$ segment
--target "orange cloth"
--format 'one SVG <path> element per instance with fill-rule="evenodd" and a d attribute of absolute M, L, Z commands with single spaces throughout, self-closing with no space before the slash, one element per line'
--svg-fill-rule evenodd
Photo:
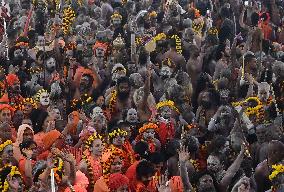
<path fill-rule="evenodd" d="M 44 146 L 43 141 L 43 137 L 44 139 L 45 133 L 43 132 L 38 132 L 38 133 L 34 135 L 34 140 L 37 144 L 38 146 L 43 148 Z"/>
<path fill-rule="evenodd" d="M 97 180 L 101 177 L 103 172 L 102 167 L 100 161 L 94 159 L 92 155 L 90 154 L 89 150 L 86 150 L 84 153 L 84 154 L 87 158 L 88 163 L 90 163 L 93 174 L 93 180 L 94 184 L 95 184 Z M 91 181 L 90 182 L 91 184 Z"/>
<path fill-rule="evenodd" d="M 60 136 L 61 134 L 60 132 L 56 130 L 52 130 L 45 134 L 45 137 L 44 135 L 42 142 L 43 140 L 44 149 L 49 150 L 47 149 L 51 149 L 50 148 Z"/>
<path fill-rule="evenodd" d="M 76 87 L 79 87 L 80 85 L 80 81 L 83 74 L 88 74 L 93 77 L 94 81 L 93 82 L 93 87 L 97 87 L 97 82 L 95 81 L 96 77 L 93 71 L 90 69 L 85 68 L 80 66 L 81 67 L 78 67 L 75 73 L 74 78 L 74 82 Z"/>
<path fill-rule="evenodd" d="M 183 192 L 184 190 L 183 184 L 182 180 L 180 176 L 173 176 L 170 180 L 169 185 L 171 192 Z"/>
<path fill-rule="evenodd" d="M 263 34 L 264 39 L 269 40 L 271 39 L 272 31 L 273 31 L 271 27 L 268 23 L 262 22 L 264 23 L 260 23 L 259 26 L 260 27 Z"/>
<path fill-rule="evenodd" d="M 89 183 L 88 179 L 85 175 L 85 174 L 80 171 L 77 171 L 76 174 L 75 183 L 73 187 L 75 191 L 76 192 L 87 192 L 87 189 L 86 189 Z M 71 192 L 70 188 L 66 188 L 64 192 Z"/>
<path fill-rule="evenodd" d="M 137 165 L 138 165 L 140 161 L 136 161 L 129 167 L 125 174 L 128 179 L 129 179 L 130 183 L 130 187 L 131 191 L 140 192 L 141 192 L 146 189 L 150 192 L 155 192 L 157 191 L 156 186 L 156 181 L 154 179 L 149 183 L 147 187 L 142 183 L 138 181 L 137 180 L 136 175 L 136 171 Z"/>
<path fill-rule="evenodd" d="M 24 183 L 26 183 L 27 179 L 25 173 L 25 169 L 26 159 L 27 158 L 23 157 L 19 160 L 19 167 L 18 165 L 19 169 L 19 170 L 23 178 Z M 32 160 L 32 167 L 35 165 L 36 161 Z"/>
<path fill-rule="evenodd" d="M 71 115 L 73 116 L 73 120 L 72 123 L 67 125 L 68 129 L 68 133 L 72 135 L 76 135 L 77 129 L 78 124 L 80 119 L 79 116 L 79 112 L 77 111 L 73 111 L 73 112 L 69 114 L 69 116 Z"/>
<path fill-rule="evenodd" d="M 123 172 L 127 172 L 126 171 L 135 161 L 135 154 L 131 144 L 128 140 L 126 141 L 125 142 L 123 146 L 124 156 L 124 165 L 122 169 L 123 169 Z"/>
<path fill-rule="evenodd" d="M 121 187 L 125 186 L 129 186 L 129 180 L 125 175 L 118 173 L 113 173 L 115 174 L 111 174 L 109 178 L 109 189 L 112 191 L 114 191 Z"/>
<path fill-rule="evenodd" d="M 110 191 L 103 176 L 101 176 L 97 181 L 95 184 L 94 188 L 94 192 L 110 192 Z"/>

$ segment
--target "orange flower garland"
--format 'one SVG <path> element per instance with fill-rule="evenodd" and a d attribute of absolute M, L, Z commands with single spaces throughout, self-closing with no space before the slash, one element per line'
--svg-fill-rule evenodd
<path fill-rule="evenodd" d="M 142 125 L 144 126 L 139 129 L 139 134 L 141 134 L 145 132 L 146 130 L 150 129 L 154 129 L 156 133 L 158 130 L 158 125 L 154 123 L 150 123 L 152 122 L 148 123 L 144 125 Z"/>
<path fill-rule="evenodd" d="M 108 107 L 110 112 L 113 113 L 114 113 L 116 109 L 117 99 L 117 91 L 115 90 L 111 92 L 111 97 L 109 102 L 109 106 Z"/>

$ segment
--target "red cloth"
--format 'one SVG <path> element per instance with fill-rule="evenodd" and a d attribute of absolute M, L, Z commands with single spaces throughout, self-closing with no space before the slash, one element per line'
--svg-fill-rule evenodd
<path fill-rule="evenodd" d="M 167 124 L 163 122 L 160 122 L 159 125 L 159 129 L 158 133 L 160 140 L 161 144 L 164 145 L 165 145 L 168 140 L 172 140 L 173 139 L 175 135 L 175 131 L 173 122 L 172 121 L 168 123 Z"/>

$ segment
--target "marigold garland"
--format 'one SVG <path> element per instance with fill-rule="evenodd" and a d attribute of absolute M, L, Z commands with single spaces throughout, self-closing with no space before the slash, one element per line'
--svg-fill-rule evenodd
<path fill-rule="evenodd" d="M 10 165 L 3 167 L 1 170 L 1 171 L 7 169 L 7 168 L 11 168 L 10 171 L 9 175 L 10 175 L 11 178 L 17 175 L 18 176 L 22 177 L 21 174 L 16 166 L 11 166 Z M 0 181 L 0 189 L 2 192 L 6 192 L 9 191 L 9 184 L 7 180 L 7 177 L 6 177 L 4 182 L 2 181 Z"/>
<path fill-rule="evenodd" d="M 85 143 L 85 148 L 90 149 L 94 141 L 94 140 L 98 139 L 102 140 L 102 136 L 96 133 L 95 133 L 89 137 Z"/>
<path fill-rule="evenodd" d="M 193 21 L 192 28 L 194 31 L 195 32 L 199 35 L 203 34 L 202 33 L 202 30 L 204 26 L 204 21 L 200 22 L 202 23 L 197 24 L 194 22 Z"/>
<path fill-rule="evenodd" d="M 71 102 L 71 106 L 72 108 L 76 108 L 80 106 L 83 106 L 90 103 L 91 101 L 92 103 L 92 97 L 88 96 L 88 94 L 84 94 L 79 100 L 77 99 L 73 99 Z"/>
<path fill-rule="evenodd" d="M 113 113 L 114 113 L 116 109 L 117 97 L 117 91 L 115 90 L 111 92 L 111 97 L 109 102 L 109 106 L 108 107 L 110 112 Z"/>
<path fill-rule="evenodd" d="M 274 170 L 269 176 L 269 178 L 271 181 L 277 177 L 280 173 L 284 173 L 284 165 L 280 164 L 279 165 L 275 164 L 273 166 L 272 164 L 272 169 L 274 169 Z"/>
<path fill-rule="evenodd" d="M 155 42 L 158 41 L 168 38 L 167 37 L 165 33 L 160 33 L 156 35 L 153 39 Z"/>
<path fill-rule="evenodd" d="M 126 136 L 127 134 L 127 132 L 121 129 L 116 129 L 114 130 L 108 134 L 109 138 L 109 139 L 113 138 L 117 136 Z"/>
<path fill-rule="evenodd" d="M 218 33 L 218 29 L 215 27 L 211 27 L 208 31 L 208 35 L 212 35 L 217 36 L 219 32 Z"/>
<path fill-rule="evenodd" d="M 150 123 L 152 122 L 145 124 L 139 129 L 139 134 L 143 133 L 147 130 L 150 129 L 154 129 L 156 133 L 158 130 L 158 125 L 154 123 Z"/>
<path fill-rule="evenodd" d="M 157 15 L 156 11 L 153 11 L 149 13 L 149 17 L 152 18 L 156 18 L 157 16 Z"/>
<path fill-rule="evenodd" d="M 54 166 L 53 171 L 54 169 L 54 175 L 57 182 L 60 183 L 61 181 L 61 179 L 63 175 L 63 171 L 64 161 L 60 158 L 59 157 L 55 159 L 54 162 Z"/>
<path fill-rule="evenodd" d="M 116 12 L 112 14 L 111 19 L 117 18 L 122 19 L 122 16 L 117 12 Z"/>
<path fill-rule="evenodd" d="M 179 113 L 179 111 L 175 105 L 175 103 L 171 100 L 167 100 L 159 102 L 156 106 L 157 110 L 158 110 L 163 107 L 167 106 Z"/>
<path fill-rule="evenodd" d="M 252 101 L 256 102 L 256 105 L 253 107 L 249 107 L 245 110 L 245 114 L 249 117 L 253 116 L 254 114 L 255 116 L 257 121 L 260 122 L 263 120 L 264 116 L 264 108 L 262 102 L 257 98 L 259 97 L 250 97 L 248 98 L 244 101 L 238 102 L 234 102 L 231 104 L 235 107 L 237 106 L 241 106 L 245 103 L 252 102 Z"/>
<path fill-rule="evenodd" d="M 63 31 L 65 35 L 68 34 L 69 31 L 73 21 L 74 21 L 76 15 L 75 14 L 74 9 L 73 11 L 71 7 L 67 7 L 63 9 Z"/>
<path fill-rule="evenodd" d="M 32 98 L 24 98 L 17 107 L 16 105 L 15 108 L 15 109 L 22 110 L 24 110 L 25 106 L 26 103 L 30 103 L 31 104 L 33 109 L 36 109 L 37 107 L 37 102 Z"/>
<path fill-rule="evenodd" d="M 172 38 L 170 39 L 175 39 L 176 46 L 176 50 L 178 54 L 182 54 L 182 46 L 181 42 L 182 42 L 180 37 L 178 35 L 174 35 L 170 37 Z"/>
<path fill-rule="evenodd" d="M 40 89 L 36 94 L 34 98 L 35 101 L 39 102 L 40 100 L 40 98 L 43 93 L 49 94 L 47 90 L 43 89 Z"/>
<path fill-rule="evenodd" d="M 3 144 L 0 145 L 0 152 L 2 152 L 5 148 L 6 147 L 9 145 L 12 145 L 14 143 L 10 140 L 5 141 Z"/>
<path fill-rule="evenodd" d="M 111 164 L 114 162 L 115 158 L 119 157 L 120 158 L 123 160 L 124 158 L 123 159 L 123 154 L 122 150 L 119 149 L 113 146 L 111 146 L 110 151 L 111 154 L 110 155 L 108 159 L 106 160 L 108 161 L 102 162 L 103 172 L 103 176 L 104 178 L 106 183 L 108 184 L 111 168 Z"/>
<path fill-rule="evenodd" d="M 93 167 L 92 169 L 91 163 L 89 159 L 89 154 L 86 153 L 86 152 L 82 155 L 82 159 L 86 162 L 87 166 L 88 174 L 89 172 L 90 186 L 91 190 L 93 191 L 95 183 L 94 178 Z"/>

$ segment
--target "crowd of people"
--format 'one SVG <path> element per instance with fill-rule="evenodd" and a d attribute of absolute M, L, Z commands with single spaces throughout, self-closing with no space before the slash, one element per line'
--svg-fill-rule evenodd
<path fill-rule="evenodd" d="M 0 14 L 0 191 L 5 192 L 215 192 L 284 192 L 284 137 L 283 133 L 284 75 L 284 2 L 280 0 L 73 0 L 2 0 Z"/>

